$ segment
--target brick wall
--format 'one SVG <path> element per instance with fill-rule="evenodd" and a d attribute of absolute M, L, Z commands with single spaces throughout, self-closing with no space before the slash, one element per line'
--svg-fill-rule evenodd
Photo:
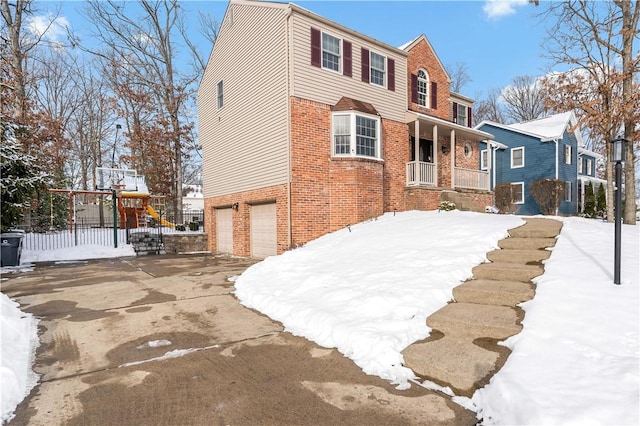
<path fill-rule="evenodd" d="M 250 205 L 276 201 L 277 241 L 278 253 L 281 253 L 290 247 L 289 240 L 289 226 L 287 202 L 288 198 L 288 187 L 286 184 L 222 196 L 205 198 L 206 220 L 206 228 L 209 234 L 208 243 L 209 251 L 217 252 L 216 217 L 216 208 L 230 208 L 234 203 L 238 203 L 238 209 L 232 211 L 233 223 L 233 254 L 247 257 L 251 255 L 250 236 Z"/>
<path fill-rule="evenodd" d="M 449 99 L 450 95 L 449 85 L 446 73 L 435 54 L 428 44 L 423 39 L 419 43 L 410 50 L 407 60 L 408 97 L 409 109 L 415 111 L 434 116 L 447 120 L 451 120 L 451 104 Z M 429 82 L 437 82 L 437 109 L 430 109 L 430 102 L 426 108 L 412 102 L 411 83 L 411 74 L 416 74 L 420 68 L 425 69 L 429 76 Z M 429 94 L 431 89 L 429 86 Z"/>

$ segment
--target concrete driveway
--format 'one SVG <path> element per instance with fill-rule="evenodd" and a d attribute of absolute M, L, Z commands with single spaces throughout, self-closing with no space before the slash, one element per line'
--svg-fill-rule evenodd
<path fill-rule="evenodd" d="M 308 425 L 444 424 L 469 425 L 476 423 L 474 414 L 451 402 L 448 397 L 414 386 L 408 391 L 398 391 L 386 381 L 364 374 L 354 363 L 337 352 L 284 332 L 281 324 L 242 306 L 232 294 L 233 286 L 228 277 L 241 274 L 254 260 L 211 255 L 151 256 L 71 263 L 59 265 L 39 264 L 34 271 L 11 275 L 3 282 L 2 291 L 19 302 L 22 309 L 40 318 L 40 342 L 34 369 L 41 375 L 39 384 L 18 408 L 10 425 Z"/>

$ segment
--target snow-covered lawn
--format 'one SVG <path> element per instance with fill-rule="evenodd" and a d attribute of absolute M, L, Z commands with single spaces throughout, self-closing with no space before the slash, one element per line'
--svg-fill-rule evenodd
<path fill-rule="evenodd" d="M 390 380 L 401 388 L 412 385 L 413 373 L 402 365 L 401 351 L 414 341 L 425 338 L 430 331 L 425 324 L 426 317 L 450 301 L 452 288 L 471 276 L 472 267 L 484 261 L 486 252 L 497 247 L 497 241 L 507 235 L 507 230 L 523 223 L 521 217 L 452 211 L 448 212 L 410 212 L 391 214 L 329 234 L 304 246 L 256 264 L 235 280 L 236 295 L 243 304 L 261 311 L 284 324 L 286 330 L 314 341 L 323 346 L 336 348 L 368 373 Z M 599 221 L 576 218 L 557 218 L 565 223 L 551 257 L 545 264 L 545 274 L 535 279 L 537 290 L 534 300 L 521 304 L 526 313 L 523 331 L 504 343 L 513 351 L 502 369 L 470 399 L 455 399 L 476 411 L 486 424 L 639 424 L 640 376 L 639 296 L 640 270 L 640 226 L 622 226 L 622 286 L 613 285 L 613 225 Z M 2 298 L 2 358 L 0 364 L 3 420 L 9 418 L 15 406 L 29 391 L 28 368 L 34 346 L 35 326 L 23 325 L 33 332 L 18 336 L 4 332 L 16 319 L 32 325 L 33 318 L 20 312 L 4 294 Z M 4 377 L 16 376 L 18 385 L 9 387 Z M 69 251 L 66 257 L 51 253 L 58 260 L 73 260 Z"/>

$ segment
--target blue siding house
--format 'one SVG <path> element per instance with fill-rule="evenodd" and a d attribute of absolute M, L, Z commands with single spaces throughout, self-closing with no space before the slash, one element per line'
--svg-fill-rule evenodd
<path fill-rule="evenodd" d="M 565 182 L 565 196 L 559 207 L 558 214 L 565 215 L 573 215 L 578 213 L 578 151 L 584 145 L 579 130 L 572 130 L 578 121 L 572 111 L 540 119 L 508 125 L 483 120 L 475 129 L 495 135 L 493 140 L 484 142 L 481 146 L 481 168 L 491 172 L 491 189 L 500 183 L 512 183 L 514 194 L 517 200 L 515 204 L 520 206 L 516 213 L 526 215 L 536 215 L 542 212 L 530 192 L 530 185 L 535 181 L 543 179 L 557 179 Z M 595 163 L 591 170 L 595 174 Z"/>
<path fill-rule="evenodd" d="M 578 188 L 577 192 L 578 198 L 578 211 L 583 213 L 584 209 L 585 191 L 590 181 L 596 194 L 600 185 L 604 185 L 606 191 L 606 180 L 597 177 L 597 169 L 598 163 L 602 162 L 605 158 L 600 154 L 596 153 L 580 146 L 578 149 Z"/>

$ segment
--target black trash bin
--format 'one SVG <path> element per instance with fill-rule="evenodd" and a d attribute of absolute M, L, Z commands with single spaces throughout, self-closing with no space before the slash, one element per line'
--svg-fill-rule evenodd
<path fill-rule="evenodd" d="M 1 257 L 1 266 L 19 266 L 22 249 L 22 242 L 25 235 L 21 233 L 0 233 Z"/>

